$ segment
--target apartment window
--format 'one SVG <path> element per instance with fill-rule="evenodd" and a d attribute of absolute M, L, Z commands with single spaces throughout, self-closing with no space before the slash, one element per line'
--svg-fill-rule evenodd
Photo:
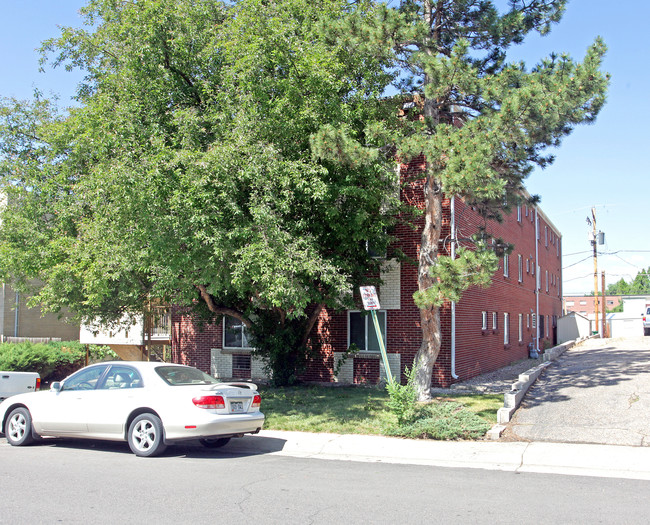
<path fill-rule="evenodd" d="M 560 240 L 558 237 L 556 244 L 556 254 L 559 258 L 559 248 Z"/>
<path fill-rule="evenodd" d="M 387 259 L 387 252 L 385 246 L 383 249 L 376 246 L 376 245 L 372 244 L 368 241 L 366 241 L 366 250 L 369 256 L 374 259 Z"/>
<path fill-rule="evenodd" d="M 574 301 L 567 301 L 566 304 L 567 307 L 573 307 L 575 303 Z"/>
<path fill-rule="evenodd" d="M 530 271 L 530 259 L 526 259 L 526 271 L 529 275 Z"/>
<path fill-rule="evenodd" d="M 521 282 L 523 281 L 523 260 L 521 255 L 519 253 L 518 258 L 518 281 Z"/>
<path fill-rule="evenodd" d="M 549 290 L 549 277 L 548 270 L 546 270 L 545 273 L 545 284 L 546 292 L 550 291 Z"/>
<path fill-rule="evenodd" d="M 522 343 L 523 339 L 523 314 L 519 314 L 518 317 L 518 342 Z"/>
<path fill-rule="evenodd" d="M 237 348 L 241 349 L 246 348 L 251 348 L 249 343 L 246 326 L 242 321 L 230 316 L 224 316 L 223 347 L 226 348 Z"/>
<path fill-rule="evenodd" d="M 379 339 L 371 315 L 364 314 L 360 312 L 348 311 L 348 346 L 355 344 L 360 350 L 380 352 Z M 386 311 L 376 311 L 377 317 L 383 339 L 384 345 L 386 345 Z"/>
<path fill-rule="evenodd" d="M 509 275 L 509 258 L 507 254 L 503 256 L 503 273 L 505 277 L 508 277 Z"/>
<path fill-rule="evenodd" d="M 525 216 L 528 217 L 529 213 L 528 207 L 526 206 L 524 207 L 525 211 Z"/>
<path fill-rule="evenodd" d="M 487 330 L 488 326 L 488 318 L 487 313 L 486 311 L 482 311 L 482 330 Z"/>
<path fill-rule="evenodd" d="M 582 306 L 586 305 L 587 303 L 587 301 L 585 300 L 580 300 L 579 304 Z"/>
<path fill-rule="evenodd" d="M 504 344 L 509 344 L 509 313 L 504 313 Z"/>
<path fill-rule="evenodd" d="M 546 318 L 546 325 L 545 323 L 546 329 L 546 336 L 548 339 L 549 335 L 549 330 L 550 320 L 550 316 L 547 315 Z"/>
<path fill-rule="evenodd" d="M 548 247 L 549 241 L 548 228 L 549 227 L 545 226 L 545 246 Z"/>
<path fill-rule="evenodd" d="M 521 206 L 517 206 L 517 221 L 520 222 L 521 222 L 522 219 Z"/>
<path fill-rule="evenodd" d="M 492 328 L 493 330 L 497 330 L 498 327 L 497 320 L 498 317 L 496 312 L 493 312 L 492 317 Z"/>
<path fill-rule="evenodd" d="M 534 312 L 532 315 L 532 328 L 535 329 L 536 327 L 536 315 Z"/>
<path fill-rule="evenodd" d="M 530 326 L 530 314 L 526 314 L 526 326 L 529 330 Z"/>

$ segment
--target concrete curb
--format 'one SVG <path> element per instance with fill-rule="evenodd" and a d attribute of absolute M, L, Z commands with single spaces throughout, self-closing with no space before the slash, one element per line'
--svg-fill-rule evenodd
<path fill-rule="evenodd" d="M 518 379 L 512 386 L 510 392 L 504 394 L 504 406 L 497 411 L 497 423 L 486 435 L 489 439 L 494 440 L 499 439 L 505 428 L 505 424 L 509 422 L 516 411 L 519 407 L 527 392 L 545 369 L 555 360 L 568 350 L 583 341 L 592 337 L 591 336 L 579 339 L 561 344 L 545 351 L 542 356 L 543 363 L 519 375 Z"/>
<path fill-rule="evenodd" d="M 337 434 L 263 430 L 260 434 L 232 440 L 230 444 L 222 449 L 223 453 L 249 455 L 267 454 L 302 458 L 347 461 L 374 462 L 495 470 L 515 472 L 545 473 L 650 480 L 650 447 L 526 442 L 448 441 L 419 440 L 354 434 L 341 435 Z"/>

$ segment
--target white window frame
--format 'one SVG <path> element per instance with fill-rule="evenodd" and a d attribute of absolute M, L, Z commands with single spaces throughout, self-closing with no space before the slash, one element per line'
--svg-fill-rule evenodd
<path fill-rule="evenodd" d="M 254 349 L 248 343 L 248 336 L 246 333 L 246 328 L 245 324 L 234 317 L 225 315 L 222 322 L 222 348 L 227 349 L 250 350 Z M 226 344 L 226 334 L 228 330 L 226 323 L 228 318 L 233 319 L 241 323 L 241 334 L 242 346 L 232 346 Z"/>
<path fill-rule="evenodd" d="M 380 349 L 374 350 L 368 348 L 369 334 L 369 326 L 372 325 L 374 329 L 374 324 L 370 313 L 360 316 L 365 320 L 364 331 L 364 343 L 365 347 L 359 349 L 360 351 L 376 353 L 380 353 Z M 384 344 L 384 346 L 387 350 L 387 314 L 386 310 L 377 310 L 377 313 L 383 313 L 383 322 L 381 316 L 378 316 L 378 321 L 380 325 L 380 329 L 382 332 L 382 337 Z M 358 313 L 363 314 L 364 312 L 360 310 L 348 310 L 347 321 L 347 337 L 348 349 L 351 343 L 350 339 L 351 331 L 351 313 Z"/>
<path fill-rule="evenodd" d="M 546 291 L 548 294 L 549 288 L 549 274 L 547 269 L 545 272 L 545 279 Z"/>
<path fill-rule="evenodd" d="M 517 207 L 517 222 L 521 222 L 522 220 L 521 206 L 519 204 Z"/>
<path fill-rule="evenodd" d="M 481 312 L 482 320 L 482 330 L 487 330 L 488 328 L 488 320 L 487 311 L 483 311 Z"/>
<path fill-rule="evenodd" d="M 518 254 L 518 281 L 521 283 L 523 280 L 523 259 L 521 254 Z"/>
<path fill-rule="evenodd" d="M 518 342 L 522 343 L 523 339 L 523 314 L 519 313 L 521 314 L 518 314 Z"/>
<path fill-rule="evenodd" d="M 509 313 L 505 312 L 504 315 L 504 345 L 510 344 L 509 343 Z"/>
<path fill-rule="evenodd" d="M 492 330 L 497 330 L 498 328 L 498 316 L 497 312 L 493 312 L 492 317 Z"/>
<path fill-rule="evenodd" d="M 509 257 L 507 253 L 503 257 L 503 273 L 504 277 L 509 277 Z"/>
<path fill-rule="evenodd" d="M 530 315 L 528 312 L 526 315 L 526 325 L 527 329 L 530 329 Z"/>

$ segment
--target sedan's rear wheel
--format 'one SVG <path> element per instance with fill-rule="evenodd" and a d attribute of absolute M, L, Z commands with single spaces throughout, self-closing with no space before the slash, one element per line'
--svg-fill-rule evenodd
<path fill-rule="evenodd" d="M 229 442 L 231 438 L 204 438 L 200 439 L 200 443 L 205 447 L 210 448 L 219 448 L 225 446 Z"/>
<path fill-rule="evenodd" d="M 18 446 L 27 445 L 33 442 L 34 438 L 32 434 L 32 421 L 30 411 L 24 407 L 20 407 L 13 410 L 10 414 L 6 422 L 5 429 L 5 435 L 9 443 L 14 446 Z"/>
<path fill-rule="evenodd" d="M 128 437 L 128 441 L 130 448 L 135 455 L 143 457 L 149 457 L 161 454 L 166 448 L 163 439 L 163 426 L 161 421 L 155 414 L 146 413 L 138 416 L 134 419 L 129 428 Z"/>

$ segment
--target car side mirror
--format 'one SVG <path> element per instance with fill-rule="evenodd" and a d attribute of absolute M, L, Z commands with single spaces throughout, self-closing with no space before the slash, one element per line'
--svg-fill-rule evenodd
<path fill-rule="evenodd" d="M 61 390 L 62 386 L 61 382 L 53 382 L 50 386 L 50 390 L 57 392 L 58 392 Z"/>

